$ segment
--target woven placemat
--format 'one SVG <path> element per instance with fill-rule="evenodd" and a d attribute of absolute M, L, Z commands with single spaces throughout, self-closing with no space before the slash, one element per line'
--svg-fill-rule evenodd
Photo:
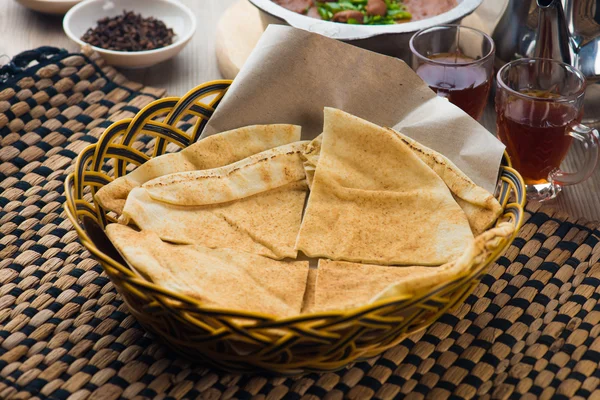
<path fill-rule="evenodd" d="M 533 203 L 528 206 L 527 220 L 514 244 L 493 266 L 472 295 L 453 312 L 443 316 L 426 331 L 413 336 L 381 356 L 365 362 L 358 362 L 338 372 L 290 378 L 228 374 L 178 359 L 137 324 L 100 267 L 79 242 L 61 207 L 64 201 L 63 182 L 79 151 L 96 140 L 110 122 L 131 116 L 163 92 L 127 81 L 93 54 L 72 55 L 43 48 L 0 70 L 0 78 L 9 80 L 0 86 L 0 343 L 0 399 L 50 398 L 54 399 L 183 398 L 331 399 L 454 398 L 551 398 L 562 399 L 600 397 L 600 239 L 599 224 L 574 219 Z M 138 143 L 140 150 L 148 149 L 153 143 Z M 33 59 L 40 64 L 22 70 Z"/>

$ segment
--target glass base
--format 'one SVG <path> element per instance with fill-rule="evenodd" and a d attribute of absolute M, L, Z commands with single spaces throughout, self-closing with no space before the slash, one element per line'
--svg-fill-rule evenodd
<path fill-rule="evenodd" d="M 528 200 L 530 200 L 542 202 L 547 200 L 554 199 L 560 192 L 562 188 L 558 185 L 552 182 L 540 184 L 530 184 L 526 185 L 526 195 Z"/>

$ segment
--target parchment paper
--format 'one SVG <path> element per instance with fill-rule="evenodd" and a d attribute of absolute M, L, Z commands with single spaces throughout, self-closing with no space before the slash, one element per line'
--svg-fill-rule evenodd
<path fill-rule="evenodd" d="M 202 137 L 238 127 L 255 124 L 287 123 L 301 125 L 303 139 L 311 139 L 321 133 L 323 121 L 323 106 L 335 107 L 382 126 L 392 127 L 448 157 L 476 183 L 493 193 L 496 185 L 499 167 L 504 148 L 503 144 L 477 122 L 457 107 L 439 97 L 401 60 L 368 51 L 316 34 L 286 26 L 270 24 L 208 123 Z"/>

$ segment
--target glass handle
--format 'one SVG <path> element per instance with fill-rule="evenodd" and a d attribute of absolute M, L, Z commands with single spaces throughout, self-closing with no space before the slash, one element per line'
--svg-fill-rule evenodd
<path fill-rule="evenodd" d="M 600 134 L 597 130 L 581 124 L 576 124 L 571 126 L 568 135 L 582 143 L 584 147 L 584 164 L 578 172 L 569 173 L 559 170 L 553 171 L 550 175 L 551 180 L 561 186 L 577 184 L 585 180 L 591 176 L 598 164 L 600 153 Z"/>

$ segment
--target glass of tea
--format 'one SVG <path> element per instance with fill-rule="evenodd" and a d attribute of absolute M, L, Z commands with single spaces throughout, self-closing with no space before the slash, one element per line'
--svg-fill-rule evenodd
<path fill-rule="evenodd" d="M 583 103 L 586 83 L 584 75 L 580 71 L 569 65 L 556 60 L 542 59 L 520 59 L 507 64 L 499 70 L 497 77 L 496 105 L 498 138 L 505 144 L 513 165 L 523 177 L 527 186 L 528 198 L 541 201 L 555 197 L 560 191 L 562 186 L 579 183 L 588 178 L 594 171 L 599 159 L 600 139 L 598 131 L 580 123 L 583 113 Z M 567 154 L 574 138 L 582 143 L 584 150 L 581 168 L 576 172 L 564 172 L 559 167 Z"/>
<path fill-rule="evenodd" d="M 456 105 L 475 119 L 480 119 L 487 103 L 489 92 L 493 78 L 493 70 L 495 47 L 492 38 L 483 32 L 472 28 L 456 25 L 441 25 L 419 31 L 410 39 L 410 46 L 413 56 L 413 68 L 416 72 L 439 96 L 447 98 L 450 102 Z"/>

